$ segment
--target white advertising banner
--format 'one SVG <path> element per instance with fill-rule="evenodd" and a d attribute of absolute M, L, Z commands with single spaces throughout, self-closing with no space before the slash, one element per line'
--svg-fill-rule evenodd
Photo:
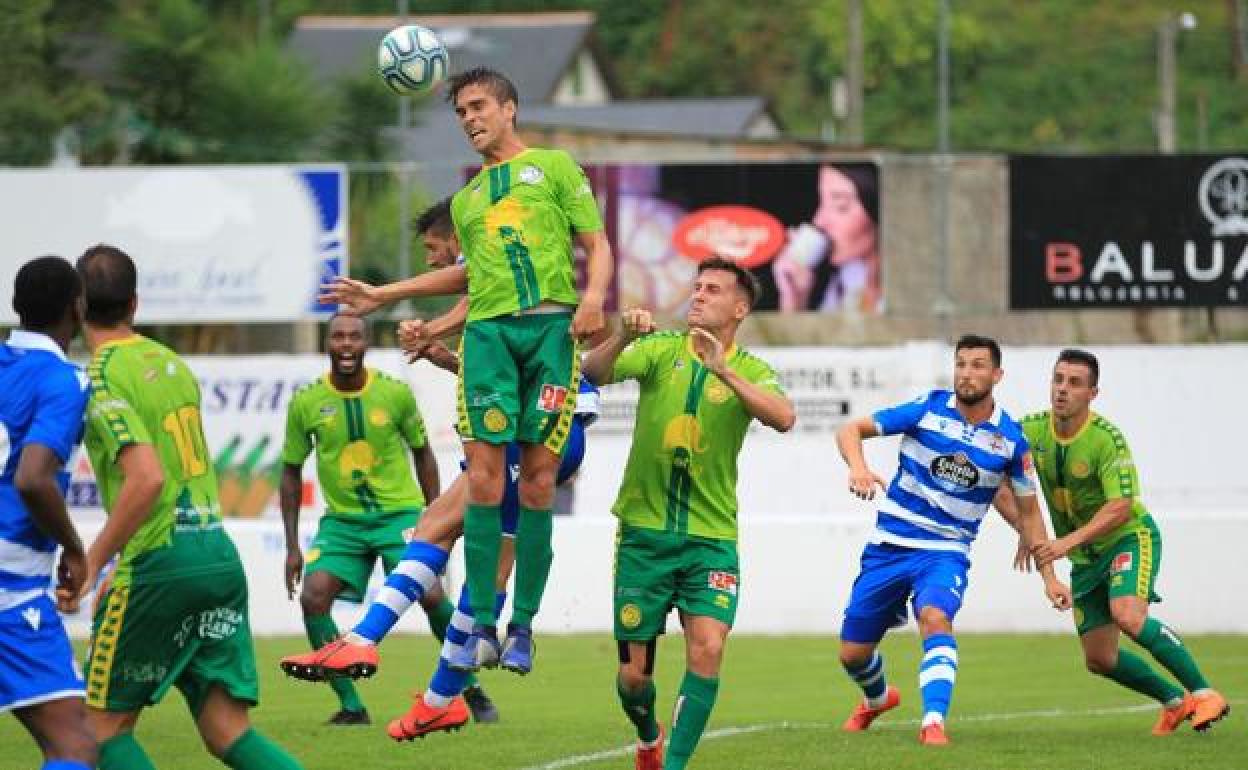
<path fill-rule="evenodd" d="M 347 170 L 341 165 L 259 166 L 238 166 L 0 171 L 0 200 L 23 202 L 0 208 L 0 285 L 10 288 L 20 263 L 43 254 L 57 254 L 72 260 L 93 244 L 105 243 L 119 247 L 134 258 L 139 269 L 140 323 L 236 322 L 285 322 L 327 315 L 333 308 L 315 303 L 316 288 L 324 281 L 347 272 Z M 0 307 L 0 324 L 16 321 L 9 302 Z"/>

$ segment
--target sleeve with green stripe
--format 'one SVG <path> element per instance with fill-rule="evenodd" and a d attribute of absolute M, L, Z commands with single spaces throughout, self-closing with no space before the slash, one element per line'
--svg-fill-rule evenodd
<path fill-rule="evenodd" d="M 600 212 L 586 174 L 566 152 L 559 151 L 554 155 L 558 160 L 556 167 L 555 182 L 559 204 L 565 213 L 574 232 L 583 233 L 600 231 L 604 228 Z"/>
<path fill-rule="evenodd" d="M 100 439 L 109 461 L 113 463 L 122 449 L 133 444 L 151 444 L 152 440 L 146 426 L 124 391 L 124 384 L 108 374 L 105 366 L 93 366 L 88 369 L 93 387 L 88 409 L 88 419 L 93 425 L 93 431 Z"/>
<path fill-rule="evenodd" d="M 404 385 L 400 385 L 396 388 L 398 403 L 398 414 L 400 418 L 400 431 L 411 448 L 416 449 L 422 448 L 428 443 L 426 427 L 416 399 L 410 389 Z"/>
<path fill-rule="evenodd" d="M 1124 437 L 1116 428 L 1103 430 L 1101 436 L 1102 440 L 1099 449 L 1098 473 L 1106 500 L 1135 497 L 1138 493 L 1138 477 L 1133 458 Z"/>
<path fill-rule="evenodd" d="M 306 391 L 297 391 L 288 406 L 285 439 L 281 454 L 281 460 L 283 464 L 301 467 L 312 450 L 310 431 L 303 418 L 303 403 L 305 399 L 303 395 Z"/>

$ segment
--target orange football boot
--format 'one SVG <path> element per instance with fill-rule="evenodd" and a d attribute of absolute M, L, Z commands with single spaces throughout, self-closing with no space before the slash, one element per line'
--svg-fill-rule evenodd
<path fill-rule="evenodd" d="M 344 677 L 355 679 L 370 677 L 379 669 L 379 657 L 376 647 L 372 645 L 353 644 L 340 639 L 329 643 L 312 652 L 282 658 L 279 664 L 283 671 L 291 676 L 308 681 L 325 681 L 326 679 Z"/>
<path fill-rule="evenodd" d="M 1163 707 L 1157 721 L 1152 730 L 1152 735 L 1161 736 L 1172 734 L 1184 721 L 1192 717 L 1196 707 L 1195 698 L 1185 693 L 1180 704 L 1172 708 Z"/>
<path fill-rule="evenodd" d="M 949 744 L 949 740 L 945 732 L 943 723 L 937 722 L 929 725 L 922 728 L 919 735 L 919 743 L 926 745 L 944 746 Z"/>
<path fill-rule="evenodd" d="M 1225 697 L 1216 691 L 1210 689 L 1207 693 L 1197 696 L 1192 696 L 1195 701 L 1195 707 L 1192 717 L 1192 725 L 1194 730 L 1203 732 L 1211 728 L 1213 724 L 1230 714 L 1230 707 Z"/>
<path fill-rule="evenodd" d="M 471 715 L 462 696 L 456 696 L 446 708 L 435 708 L 426 704 L 421 694 L 416 696 L 414 703 L 407 713 L 388 724 L 387 732 L 391 738 L 397 741 L 411 740 L 418 737 L 422 738 L 429 733 L 440 731 L 453 731 L 458 730 L 469 721 Z"/>
<path fill-rule="evenodd" d="M 635 760 L 635 770 L 663 770 L 664 748 L 665 734 L 662 726 L 660 723 L 658 737 L 653 746 L 647 748 L 638 742 Z"/>
<path fill-rule="evenodd" d="M 874 720 L 884 713 L 900 705 L 900 694 L 896 687 L 888 685 L 886 692 L 886 702 L 878 708 L 867 707 L 865 700 L 860 700 L 851 715 L 843 725 L 843 731 L 856 732 L 866 730 Z"/>

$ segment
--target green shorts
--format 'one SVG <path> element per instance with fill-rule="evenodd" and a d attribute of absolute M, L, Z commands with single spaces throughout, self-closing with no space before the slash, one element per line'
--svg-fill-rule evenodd
<path fill-rule="evenodd" d="M 497 445 L 515 441 L 544 445 L 561 455 L 571 427 L 580 380 L 579 358 L 576 340 L 570 335 L 571 313 L 558 312 L 496 317 L 467 323 L 461 341 L 461 369 L 458 394 L 458 429 L 463 440 L 480 440 Z"/>
<path fill-rule="evenodd" d="M 258 701 L 258 681 L 248 614 L 248 590 L 241 564 L 236 561 L 233 568 L 162 578 L 148 582 L 138 579 L 126 586 L 112 586 L 98 603 L 86 668 L 88 706 L 111 712 L 131 712 L 159 702 L 172 685 L 182 692 L 193 716 L 198 717 L 212 684 L 220 685 L 231 697 L 255 705 Z"/>
<path fill-rule="evenodd" d="M 1082 635 L 1094 629 L 1114 622 L 1110 610 L 1110 600 L 1126 596 L 1136 596 L 1150 603 L 1162 600 L 1153 590 L 1161 559 L 1161 540 L 1159 530 L 1149 521 L 1145 529 L 1137 530 L 1121 538 L 1099 555 L 1095 562 L 1085 565 L 1076 565 L 1072 570 L 1072 591 L 1074 595 L 1074 619 L 1078 633 Z"/>
<path fill-rule="evenodd" d="M 346 515 L 328 514 L 322 517 L 315 537 L 305 555 L 305 575 L 318 571 L 327 572 L 342 581 L 344 586 L 337 598 L 353 602 L 362 601 L 377 558 L 382 560 L 384 571 L 388 574 L 402 560 L 409 536 L 407 531 L 416 528 L 421 513 L 418 509 L 379 514 Z"/>
<path fill-rule="evenodd" d="M 614 576 L 614 634 L 618 641 L 648 641 L 665 632 L 667 614 L 675 607 L 691 615 L 708 616 L 731 626 L 735 620 L 740 586 L 737 541 L 705 538 L 621 525 L 617 533 Z"/>

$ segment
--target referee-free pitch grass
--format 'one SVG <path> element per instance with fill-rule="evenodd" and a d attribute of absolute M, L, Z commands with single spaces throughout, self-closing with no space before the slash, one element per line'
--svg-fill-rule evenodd
<path fill-rule="evenodd" d="M 858 696 L 839 667 L 834 637 L 738 636 L 729 640 L 718 704 L 691 767 L 698 768 L 1125 768 L 1248 768 L 1248 638 L 1237 636 L 1190 636 L 1185 639 L 1212 682 L 1232 700 L 1233 714 L 1202 736 L 1185 727 L 1165 739 L 1148 734 L 1158 711 L 1140 697 L 1085 672 L 1074 635 L 960 635 L 960 667 L 949 728 L 952 745 L 941 750 L 917 745 L 920 705 L 916 671 L 919 646 L 916 636 L 898 633 L 883 643 L 887 675 L 902 690 L 902 706 L 879 721 L 868 734 L 848 735 L 838 729 Z M 436 652 L 431 639 L 397 635 L 383 644 L 381 672 L 358 685 L 375 723 L 370 727 L 326 727 L 321 724 L 338 707 L 328 687 L 287 679 L 276 666 L 277 658 L 306 648 L 302 637 L 258 640 L 262 704 L 253 713 L 255 725 L 293 752 L 309 770 L 388 768 L 471 769 L 561 767 L 632 768 L 630 725 L 618 708 L 614 684 L 616 646 L 607 636 L 540 636 L 535 673 L 523 678 L 501 671 L 484 673 L 481 680 L 500 708 L 503 721 L 405 743 L 391 742 L 384 733 L 385 722 L 407 708 L 411 692 L 423 690 Z M 143 715 L 137 734 L 158 768 L 185 770 L 222 767 L 201 747 L 180 696 L 175 692 Z M 683 639 L 676 635 L 661 640 L 658 661 L 659 712 L 666 725 L 683 667 Z M 14 718 L 0 719 L 0 768 L 18 770 L 40 765 L 34 745 Z"/>

